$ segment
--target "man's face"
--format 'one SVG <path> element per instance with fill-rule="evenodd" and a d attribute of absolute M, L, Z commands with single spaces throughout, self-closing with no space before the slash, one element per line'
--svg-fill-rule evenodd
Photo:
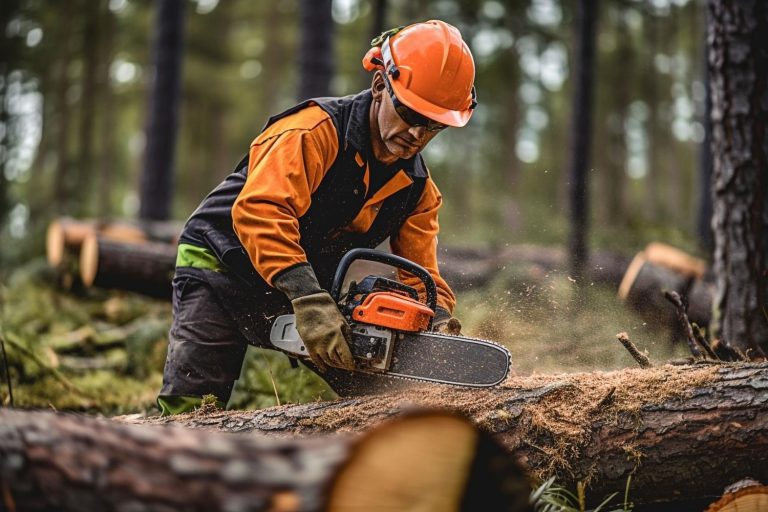
<path fill-rule="evenodd" d="M 372 126 L 374 140 L 377 130 L 381 142 L 388 153 L 394 157 L 402 159 L 407 159 L 411 158 L 424 149 L 429 142 L 437 135 L 440 131 L 430 131 L 426 126 L 411 126 L 396 111 L 391 97 L 386 87 L 385 78 L 378 72 L 374 77 L 372 90 L 374 97 L 373 115 L 374 119 Z"/>

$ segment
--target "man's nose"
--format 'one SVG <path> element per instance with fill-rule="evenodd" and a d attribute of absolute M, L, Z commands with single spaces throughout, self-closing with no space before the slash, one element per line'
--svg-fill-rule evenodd
<path fill-rule="evenodd" d="M 426 132 L 426 127 L 420 126 L 411 126 L 408 130 L 409 134 L 411 134 L 415 139 L 420 140 L 422 139 Z"/>

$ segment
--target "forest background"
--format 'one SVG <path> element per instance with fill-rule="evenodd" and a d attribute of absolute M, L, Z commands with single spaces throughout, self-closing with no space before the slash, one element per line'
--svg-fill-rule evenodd
<path fill-rule="evenodd" d="M 115 298 L 89 294 L 74 301 L 42 291 L 33 302 L 39 307 L 19 312 L 22 284 L 44 258 L 44 232 L 51 220 L 64 214 L 80 218 L 136 218 L 140 208 L 139 185 L 144 164 L 145 132 L 151 76 L 151 41 L 157 3 L 146 0 L 3 1 L 0 71 L 0 276 L 4 285 L 4 329 L 34 347 L 35 340 L 87 325 L 93 317 L 74 313 Z M 478 107 L 468 127 L 444 132 L 425 150 L 425 159 L 444 196 L 440 242 L 442 246 L 501 248 L 514 244 L 565 245 L 569 230 L 568 189 L 574 79 L 576 1 L 391 0 L 386 2 L 384 28 L 437 17 L 457 26 L 472 49 L 477 67 Z M 706 91 L 705 62 L 706 5 L 694 0 L 612 0 L 601 2 L 595 23 L 596 50 L 592 76 L 592 140 L 588 179 L 590 191 L 588 246 L 632 254 L 653 240 L 663 240 L 705 258 L 709 257 L 711 204 L 708 186 L 711 160 L 704 148 Z M 186 10 L 178 132 L 175 154 L 172 219 L 185 220 L 204 196 L 234 168 L 268 117 L 300 101 L 300 17 L 304 1 L 188 0 Z M 620 329 L 640 336 L 639 345 L 662 357 L 678 350 L 670 346 L 667 326 L 651 325 L 620 307 L 612 290 L 574 291 L 565 268 L 533 292 L 500 284 L 461 295 L 459 310 L 469 333 L 504 339 L 523 371 L 573 370 L 631 365 L 628 355 L 607 344 Z M 45 381 L 52 372 L 35 373 L 21 355 L 12 356 L 11 374 L 21 383 L 17 398 L 30 404 L 48 401 L 66 407 L 91 407 L 111 393 L 109 411 L 147 407 L 158 387 L 164 347 L 158 339 L 154 350 L 135 349 L 148 360 L 140 371 L 131 355 L 118 368 L 133 384 L 110 385 L 110 372 L 96 377 L 77 369 L 55 366 L 60 377 L 80 391 L 95 377 L 98 401 L 66 391 L 55 395 Z M 382 22 L 374 15 L 382 2 L 367 0 L 333 0 L 331 26 L 333 75 L 328 92 L 336 96 L 358 92 L 371 82 L 359 63 Z M 253 355 L 233 404 L 243 406 L 271 405 L 277 393 L 299 401 L 327 395 L 308 373 L 299 379 L 274 358 Z M 46 308 L 74 314 L 65 326 L 39 325 Z M 161 333 L 169 316 L 165 305 L 158 305 Z M 488 317 L 501 311 L 506 323 L 490 325 Z M 30 331 L 28 318 L 37 315 L 38 324 Z M 572 308 L 576 295 L 583 305 Z"/>

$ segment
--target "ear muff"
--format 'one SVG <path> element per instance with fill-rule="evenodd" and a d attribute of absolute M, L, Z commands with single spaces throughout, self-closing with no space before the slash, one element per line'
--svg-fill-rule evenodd
<path fill-rule="evenodd" d="M 365 55 L 362 60 L 362 64 L 365 70 L 370 72 L 376 70 L 384 70 L 384 64 L 382 56 L 382 52 L 380 47 L 376 46 L 369 49 Z"/>

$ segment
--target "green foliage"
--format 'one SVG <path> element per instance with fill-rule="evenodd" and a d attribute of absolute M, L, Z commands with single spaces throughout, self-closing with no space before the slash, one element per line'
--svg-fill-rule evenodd
<path fill-rule="evenodd" d="M 631 476 L 627 481 L 627 485 L 623 503 L 620 508 L 606 509 L 619 493 L 614 493 L 605 498 L 599 505 L 592 509 L 586 509 L 586 492 L 583 485 L 578 485 L 576 494 L 561 486 L 556 485 L 556 477 L 551 477 L 532 492 L 530 501 L 536 512 L 631 512 L 633 505 L 628 500 L 628 493 Z"/>
<path fill-rule="evenodd" d="M 171 315 L 170 304 L 128 293 L 94 290 L 76 293 L 61 291 L 50 286 L 56 279 L 43 260 L 36 260 L 17 270 L 2 291 L 0 333 L 5 341 L 16 406 L 77 410 L 114 414 L 140 412 L 156 413 L 155 400 L 161 386 Z M 292 370 L 285 355 L 249 347 L 241 376 L 229 404 L 229 408 L 250 409 L 274 406 L 278 395 L 281 404 L 306 402 L 333 398 L 334 394 L 322 380 L 304 366 Z M 0 404 L 8 401 L 3 368 L 0 391 Z"/>

